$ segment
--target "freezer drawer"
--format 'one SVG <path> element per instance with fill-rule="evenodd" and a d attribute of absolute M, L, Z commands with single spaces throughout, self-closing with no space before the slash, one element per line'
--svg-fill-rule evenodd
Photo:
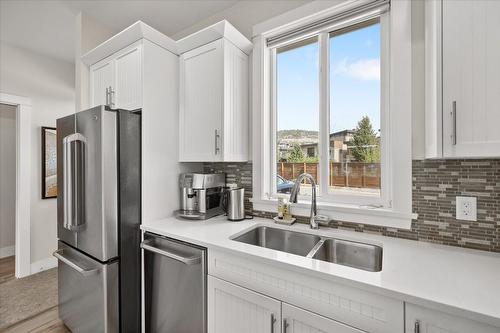
<path fill-rule="evenodd" d="M 193 245 L 148 233 L 145 233 L 144 240 L 141 246 L 144 252 L 144 272 L 145 332 L 174 333 L 206 333 L 206 249 Z"/>
<path fill-rule="evenodd" d="M 119 311 L 118 282 L 119 266 L 117 261 L 107 264 L 103 264 L 90 258 L 61 242 L 58 242 L 58 250 L 53 254 L 59 261 L 58 266 L 59 316 L 64 323 L 73 333 L 119 332 Z"/>

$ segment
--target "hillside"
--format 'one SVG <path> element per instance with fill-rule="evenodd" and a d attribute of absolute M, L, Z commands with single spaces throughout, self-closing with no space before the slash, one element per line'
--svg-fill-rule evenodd
<path fill-rule="evenodd" d="M 306 142 L 304 141 L 311 142 L 317 142 L 318 138 L 318 131 L 301 130 L 297 129 L 292 129 L 294 130 L 281 130 L 277 132 L 278 140 L 279 141 L 295 141 Z"/>

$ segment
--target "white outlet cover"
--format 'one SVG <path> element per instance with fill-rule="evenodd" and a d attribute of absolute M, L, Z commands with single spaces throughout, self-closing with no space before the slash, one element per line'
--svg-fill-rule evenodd
<path fill-rule="evenodd" d="M 477 221 L 477 197 L 468 197 L 456 196 L 456 219 L 459 220 L 473 221 Z"/>

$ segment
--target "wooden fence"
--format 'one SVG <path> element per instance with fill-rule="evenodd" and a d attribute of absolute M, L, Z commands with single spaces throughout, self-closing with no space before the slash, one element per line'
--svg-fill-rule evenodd
<path fill-rule="evenodd" d="M 340 163 L 330 162 L 329 179 L 329 185 L 332 186 L 346 187 L 365 188 L 380 188 L 380 163 L 349 162 L 346 167 L 346 163 Z M 277 162 L 277 173 L 284 178 L 288 180 L 294 180 L 302 173 L 306 172 L 312 175 L 317 181 L 319 167 L 318 163 L 295 163 Z"/>

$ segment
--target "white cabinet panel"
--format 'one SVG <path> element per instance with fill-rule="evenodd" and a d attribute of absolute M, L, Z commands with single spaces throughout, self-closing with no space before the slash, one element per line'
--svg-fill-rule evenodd
<path fill-rule="evenodd" d="M 108 105 L 107 89 L 113 86 L 114 78 L 114 65 L 112 60 L 105 60 L 94 65 L 90 67 L 90 81 L 91 85 L 90 90 L 91 95 L 90 102 L 90 106 L 93 107 L 99 105 Z"/>
<path fill-rule="evenodd" d="M 222 38 L 185 53 L 180 57 L 180 145 L 179 160 L 183 162 L 196 161 L 200 162 L 221 161 L 248 161 L 248 56 L 232 44 Z"/>
<path fill-rule="evenodd" d="M 443 103 L 443 153 L 445 157 L 493 157 L 500 156 L 500 105 L 498 99 L 500 91 L 500 18 L 500 1 L 478 0 L 448 0 L 442 2 L 442 25 Z"/>
<path fill-rule="evenodd" d="M 423 333 L 496 333 L 500 332 L 500 328 L 497 328 L 474 321 L 459 317 L 454 316 L 441 312 L 406 303 L 406 332 Z"/>
<path fill-rule="evenodd" d="M 281 308 L 281 302 L 229 283 L 208 275 L 208 333 L 250 333 L 281 332 L 281 322 L 280 318 Z"/>
<path fill-rule="evenodd" d="M 286 333 L 329 333 L 333 332 L 338 333 L 363 333 L 360 330 L 340 323 L 305 310 L 295 307 L 286 303 L 282 303 L 282 315 L 284 331 Z"/>
<path fill-rule="evenodd" d="M 90 67 L 90 87 L 91 97 L 90 95 L 91 106 L 104 105 L 109 105 L 114 108 L 118 108 L 132 110 L 142 108 L 142 91 L 143 83 L 142 70 L 143 66 L 142 59 L 142 41 L 139 41 L 119 51 L 107 58 L 95 64 Z M 107 97 L 107 89 L 110 88 L 111 93 Z"/>
<path fill-rule="evenodd" d="M 134 44 L 131 48 L 127 48 L 115 57 L 115 69 L 116 75 L 115 92 L 116 96 L 115 99 L 116 107 L 122 109 L 134 110 L 142 107 L 142 74 L 141 45 Z"/>
<path fill-rule="evenodd" d="M 248 56 L 229 42 L 224 42 L 224 97 L 223 144 L 223 156 L 224 160 L 235 161 L 240 161 L 247 160 L 248 156 L 248 90 Z"/>
<path fill-rule="evenodd" d="M 180 161 L 218 161 L 222 159 L 221 142 L 220 138 L 222 125 L 223 91 L 223 60 L 222 39 L 213 42 L 181 55 L 180 65 Z"/>
<path fill-rule="evenodd" d="M 208 267 L 209 274 L 219 278 L 239 285 L 280 300 L 289 304 L 312 311 L 320 315 L 372 333 L 401 333 L 404 328 L 404 306 L 402 301 L 331 281 L 312 276 L 305 273 L 293 272 L 282 267 L 214 250 L 210 250 Z"/>

